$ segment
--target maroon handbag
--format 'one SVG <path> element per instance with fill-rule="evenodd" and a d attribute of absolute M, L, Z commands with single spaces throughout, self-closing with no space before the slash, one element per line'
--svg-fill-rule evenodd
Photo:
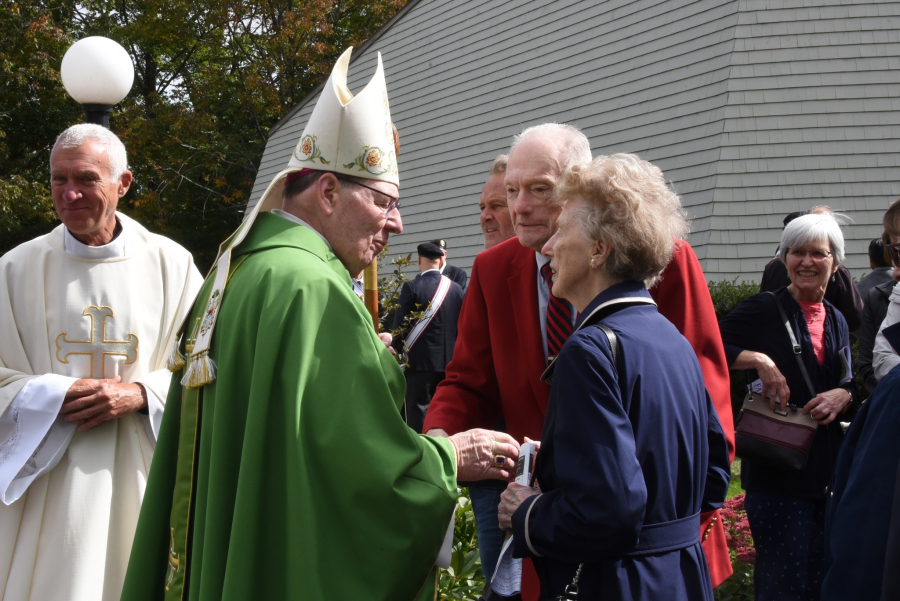
<path fill-rule="evenodd" d="M 769 401 L 760 394 L 751 391 L 744 400 L 735 431 L 736 454 L 742 458 L 761 461 L 798 472 L 806 468 L 809 452 L 819 424 L 811 415 L 802 413 L 802 407 L 788 404 L 786 411 L 781 411 L 779 405 L 772 411 Z M 816 394 L 801 357 L 801 348 L 795 337 L 789 321 L 782 306 L 773 293 L 766 292 L 774 297 L 783 322 L 788 333 L 795 357 L 812 396 Z"/>

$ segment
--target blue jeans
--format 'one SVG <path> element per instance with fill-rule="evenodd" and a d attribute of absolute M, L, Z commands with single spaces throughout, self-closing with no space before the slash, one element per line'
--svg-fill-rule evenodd
<path fill-rule="evenodd" d="M 479 552 L 485 577 L 485 583 L 489 584 L 497 563 L 505 536 L 504 532 L 500 529 L 498 519 L 498 508 L 500 501 L 501 489 L 480 486 L 476 483 L 472 483 L 469 487 L 469 493 L 477 528 L 479 547 Z"/>

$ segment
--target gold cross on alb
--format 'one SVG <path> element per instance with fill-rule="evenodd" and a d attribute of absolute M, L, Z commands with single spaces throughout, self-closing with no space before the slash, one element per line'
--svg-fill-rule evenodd
<path fill-rule="evenodd" d="M 67 364 L 69 355 L 88 355 L 91 359 L 91 378 L 98 379 L 105 378 L 104 367 L 104 356 L 109 355 L 125 356 L 125 364 L 132 364 L 137 360 L 138 352 L 138 337 L 134 334 L 128 334 L 128 341 L 106 340 L 106 319 L 114 317 L 112 309 L 107 306 L 89 306 L 84 310 L 82 315 L 91 318 L 91 339 L 84 341 L 79 340 L 71 341 L 66 338 L 66 332 L 59 334 L 56 339 L 57 350 L 56 355 L 58 360 L 63 364 Z"/>

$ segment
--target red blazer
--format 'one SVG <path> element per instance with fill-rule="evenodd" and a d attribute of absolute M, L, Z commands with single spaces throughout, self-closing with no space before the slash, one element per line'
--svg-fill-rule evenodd
<path fill-rule="evenodd" d="M 515 237 L 477 255 L 459 317 L 457 339 L 452 360 L 447 366 L 445 380 L 438 385 L 427 412 L 424 431 L 438 427 L 452 434 L 474 428 L 493 428 L 502 417 L 506 417 L 506 430 L 520 442 L 526 437 L 540 439 L 549 396 L 549 386 L 539 380 L 547 364 L 542 348 L 537 292 L 537 266 L 534 251 L 522 246 Z"/>
<path fill-rule="evenodd" d="M 445 380 L 438 386 L 427 413 L 423 431 L 441 427 L 450 434 L 474 428 L 491 428 L 505 416 L 507 431 L 521 443 L 525 437 L 540 440 L 550 387 L 539 380 L 546 367 L 538 311 L 536 254 L 513 238 L 479 254 L 476 258 L 460 315 L 454 357 L 447 367 Z M 687 242 L 680 240 L 672 260 L 663 272 L 660 283 L 650 291 L 662 314 L 670 320 L 688 340 L 697 353 L 707 386 L 733 454 L 734 445 L 728 368 L 708 287 L 695 254 Z M 714 512 L 703 516 L 703 545 L 709 563 L 712 582 L 715 587 L 731 574 L 731 565 L 720 517 Z"/>

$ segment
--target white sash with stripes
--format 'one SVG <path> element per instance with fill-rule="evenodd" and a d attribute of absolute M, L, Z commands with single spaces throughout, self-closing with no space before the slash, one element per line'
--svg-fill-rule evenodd
<path fill-rule="evenodd" d="M 415 324 L 407 338 L 406 342 L 407 350 L 411 350 L 413 346 L 424 331 L 444 301 L 450 288 L 452 282 L 448 277 L 441 275 L 441 279 L 438 287 L 427 309 L 420 320 Z"/>

